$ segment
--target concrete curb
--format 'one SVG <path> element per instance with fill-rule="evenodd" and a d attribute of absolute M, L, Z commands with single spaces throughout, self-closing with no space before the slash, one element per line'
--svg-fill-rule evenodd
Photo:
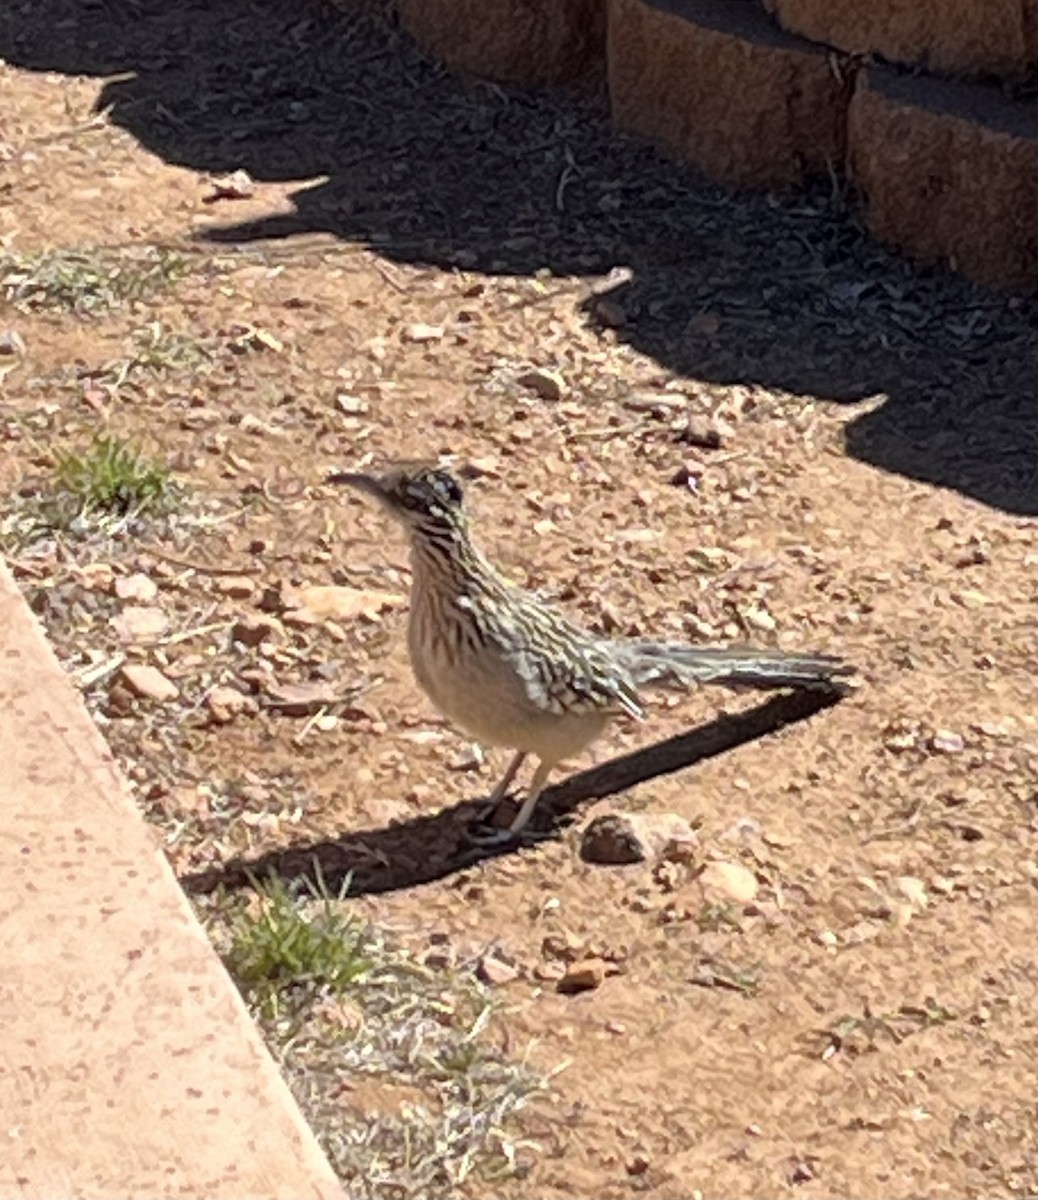
<path fill-rule="evenodd" d="M 12 579 L 0 561 L 0 872 L 4 881 L 0 904 L 0 1028 L 0 1195 L 7 1197 L 202 1198 L 331 1200 L 345 1195 L 305 1122 L 230 979 L 197 921 L 103 742 Z"/>

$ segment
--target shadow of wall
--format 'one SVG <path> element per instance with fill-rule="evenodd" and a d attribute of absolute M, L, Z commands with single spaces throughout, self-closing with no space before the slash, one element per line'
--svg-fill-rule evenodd
<path fill-rule="evenodd" d="M 315 1 L 285 7 L 270 0 L 189 0 L 173 5 L 151 0 L 37 0 L 7 5 L 0 15 L 0 55 L 16 67 L 109 78 L 99 101 L 112 120 L 168 162 L 215 173 L 243 168 L 259 181 L 315 180 L 299 185 L 293 214 L 211 232 L 214 240 L 242 242 L 319 231 L 371 246 L 390 259 L 497 273 L 603 275 L 620 266 L 627 276 L 608 293 L 626 317 L 620 336 L 673 371 L 722 384 L 753 384 L 846 403 L 883 393 L 886 400 L 851 419 L 846 432 L 848 452 L 867 463 L 948 488 L 1016 514 L 1038 514 L 1038 404 L 1035 393 L 1038 304 L 985 292 L 965 281 L 888 255 L 867 237 L 827 184 L 795 200 L 723 192 L 654 150 L 616 135 L 596 101 L 463 81 L 424 59 L 374 0 L 343 10 Z"/>

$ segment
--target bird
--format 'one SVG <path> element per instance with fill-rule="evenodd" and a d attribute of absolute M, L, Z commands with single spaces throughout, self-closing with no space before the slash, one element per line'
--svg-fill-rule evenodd
<path fill-rule="evenodd" d="M 497 809 L 528 755 L 537 762 L 519 810 L 507 829 L 487 828 L 470 836 L 482 845 L 537 839 L 527 828 L 548 778 L 559 763 L 588 749 L 617 717 L 645 718 L 641 690 L 652 686 L 691 687 L 712 683 L 736 688 L 841 690 L 854 668 L 842 658 L 826 653 L 789 653 L 777 650 L 603 637 L 593 633 L 504 576 L 473 541 L 461 481 L 452 470 L 436 463 L 402 462 L 377 471 L 334 471 L 325 478 L 328 484 L 347 487 L 371 499 L 408 534 L 412 572 L 407 647 L 415 679 L 441 714 L 481 745 L 511 749 L 512 758 L 483 810 L 484 817 Z"/>

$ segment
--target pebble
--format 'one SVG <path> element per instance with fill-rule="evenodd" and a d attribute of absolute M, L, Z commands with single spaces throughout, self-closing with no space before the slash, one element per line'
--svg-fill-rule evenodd
<path fill-rule="evenodd" d="M 687 820 L 676 813 L 606 813 L 593 818 L 581 833 L 580 854 L 584 861 L 606 865 L 630 864 L 646 861 L 688 861 L 694 857 L 697 841 L 696 834 Z"/>
<path fill-rule="evenodd" d="M 599 988 L 609 972 L 609 964 L 599 958 L 587 958 L 571 964 L 559 980 L 557 986 L 558 991 L 565 994 L 574 994 Z"/>
<path fill-rule="evenodd" d="M 921 909 L 927 907 L 928 899 L 925 885 L 923 881 L 916 877 L 910 876 L 899 876 L 896 881 L 897 888 L 901 894 L 914 908 Z"/>
<path fill-rule="evenodd" d="M 23 337 L 16 331 L 8 329 L 0 332 L 0 355 L 7 356 L 16 356 L 25 354 L 27 349 L 26 343 Z"/>
<path fill-rule="evenodd" d="M 439 341 L 444 337 L 445 330 L 443 326 L 423 323 L 414 323 L 407 327 L 404 333 L 404 340 L 417 344 L 427 344 Z"/>
<path fill-rule="evenodd" d="M 624 307 L 618 303 L 604 298 L 599 298 L 594 302 L 593 313 L 596 320 L 603 328 L 616 329 L 624 327 L 627 323 L 628 315 Z"/>
<path fill-rule="evenodd" d="M 244 199 L 249 198 L 255 193 L 255 183 L 244 169 L 239 169 L 228 175 L 216 177 L 210 181 L 210 189 L 203 198 L 204 203 L 212 203 L 225 199 Z"/>
<path fill-rule="evenodd" d="M 279 684 L 267 683 L 266 692 L 270 706 L 285 715 L 298 717 L 307 716 L 343 701 L 343 695 L 332 685 L 324 681 L 317 680 L 304 682 Z"/>
<path fill-rule="evenodd" d="M 477 966 L 477 976 L 482 982 L 495 986 L 501 986 L 514 981 L 519 977 L 519 967 L 493 952 L 489 952 L 481 957 Z"/>
<path fill-rule="evenodd" d="M 153 641 L 166 632 L 169 622 L 167 615 L 158 607 L 135 605 L 129 605 L 109 621 L 122 642 L 129 644 L 147 643 Z"/>
<path fill-rule="evenodd" d="M 189 411 L 182 415 L 180 421 L 180 428 L 189 431 L 196 431 L 212 427 L 221 423 L 224 418 L 220 411 L 213 408 L 203 406 Z"/>
<path fill-rule="evenodd" d="M 556 402 L 561 399 L 565 388 L 564 378 L 558 372 L 548 369 L 534 369 L 524 373 L 518 377 L 517 382 L 520 386 L 534 393 L 541 399 L 547 402 Z"/>
<path fill-rule="evenodd" d="M 117 577 L 113 580 L 112 589 L 115 596 L 121 600 L 147 605 L 157 597 L 159 589 L 155 581 L 145 574 L 141 573 L 135 573 L 130 575 Z"/>
<path fill-rule="evenodd" d="M 698 464 L 692 463 L 684 463 L 670 476 L 669 481 L 671 485 L 685 488 L 694 492 L 698 486 L 699 479 L 702 474 L 702 470 Z"/>
<path fill-rule="evenodd" d="M 290 611 L 285 613 L 284 619 L 288 623 L 312 623 L 329 619 L 343 621 L 362 619 L 373 623 L 385 610 L 401 605 L 404 598 L 397 594 L 374 590 L 360 589 L 348 586 L 322 585 L 312 585 L 300 589 L 288 598 Z"/>
<path fill-rule="evenodd" d="M 231 629 L 231 639 L 246 647 L 256 647 L 267 641 L 279 640 L 284 637 L 284 630 L 280 621 L 274 616 L 267 614 L 248 614 L 235 621 Z"/>
<path fill-rule="evenodd" d="M 754 873 L 740 863 L 713 861 L 706 865 L 699 878 L 708 900 L 729 901 L 740 904 L 749 904 L 756 898 L 759 888 L 758 882 Z"/>
<path fill-rule="evenodd" d="M 965 742 L 961 735 L 953 731 L 939 728 L 930 739 L 930 748 L 936 752 L 946 754 L 953 754 L 962 752 L 965 747 Z"/>
<path fill-rule="evenodd" d="M 725 442 L 722 433 L 707 417 L 701 414 L 689 414 L 682 427 L 678 430 L 675 440 L 682 444 L 707 449 L 720 449 Z"/>
<path fill-rule="evenodd" d="M 582 957 L 586 957 L 586 941 L 575 933 L 568 931 L 560 933 L 549 933 L 542 939 L 541 952 L 548 959 L 560 960 L 564 962 L 574 962 Z"/>
<path fill-rule="evenodd" d="M 163 703 L 175 700 L 179 695 L 179 690 L 176 684 L 166 676 L 156 667 L 145 664 L 127 664 L 122 667 L 119 677 L 121 682 L 137 697 Z"/>
<path fill-rule="evenodd" d="M 649 412 L 664 417 L 673 414 L 674 410 L 682 408 L 687 402 L 686 397 L 680 393 L 668 392 L 635 391 L 629 394 L 623 401 L 623 406 L 630 410 L 638 412 Z"/>
<path fill-rule="evenodd" d="M 221 578 L 215 581 L 216 590 L 230 598 L 242 600 L 250 598 L 254 593 L 256 586 L 255 580 L 247 576 L 230 576 Z"/>
<path fill-rule="evenodd" d="M 364 399 L 348 393 L 339 393 L 335 399 L 335 405 L 341 412 L 347 415 L 363 415 L 369 412 L 370 406 Z"/>
<path fill-rule="evenodd" d="M 256 701 L 235 688 L 224 685 L 219 685 L 212 688 L 206 696 L 205 702 L 214 722 L 218 724 L 228 723 L 241 713 L 250 714 L 257 711 Z"/>

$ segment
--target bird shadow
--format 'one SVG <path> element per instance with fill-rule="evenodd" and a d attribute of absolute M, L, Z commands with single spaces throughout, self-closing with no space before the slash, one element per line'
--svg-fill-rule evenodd
<path fill-rule="evenodd" d="M 251 858 L 243 857 L 180 877 L 184 891 L 197 896 L 242 889 L 273 877 L 294 889 L 327 888 L 332 895 L 345 891 L 354 897 L 408 889 L 452 876 L 489 859 L 519 852 L 522 842 L 491 847 L 473 846 L 466 833 L 482 802 L 467 800 L 439 811 L 385 827 L 360 830 L 318 842 L 298 843 Z M 676 772 L 798 723 L 841 701 L 847 690 L 834 684 L 832 688 L 782 693 L 748 710 L 720 716 L 705 724 L 581 772 L 544 791 L 535 816 L 534 829 L 547 839 L 559 838 L 585 803 L 620 793 L 644 781 Z"/>

